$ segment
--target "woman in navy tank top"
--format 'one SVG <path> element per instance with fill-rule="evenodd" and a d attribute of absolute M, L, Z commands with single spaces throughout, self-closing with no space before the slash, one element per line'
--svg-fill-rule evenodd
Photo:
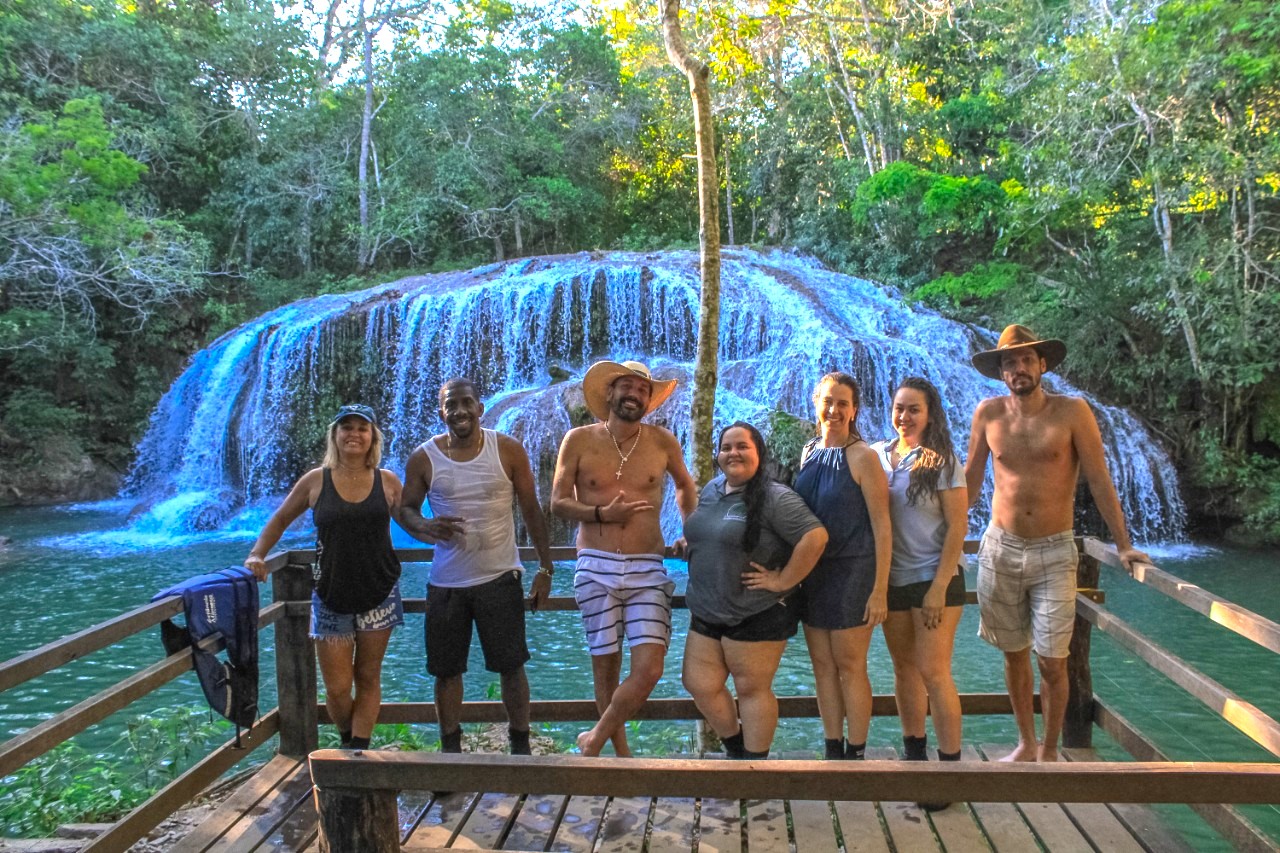
<path fill-rule="evenodd" d="M 863 759 L 871 715 L 872 693 L 867 668 L 868 649 L 874 627 L 885 620 L 892 542 L 887 479 L 876 456 L 859 434 L 855 423 L 859 402 L 858 385 L 849 374 L 835 372 L 821 378 L 813 397 L 820 434 L 804 448 L 794 487 L 828 531 L 829 541 L 817 565 L 802 584 L 805 636 L 814 669 L 816 691 L 828 759 Z"/>
<path fill-rule="evenodd" d="M 403 608 L 398 583 L 401 568 L 391 544 L 390 519 L 399 506 L 402 484 L 393 473 L 379 468 L 382 438 L 373 410 L 360 404 L 341 407 L 330 423 L 323 465 L 304 474 L 261 532 L 244 564 L 262 581 L 267 575 L 264 558 L 294 520 L 311 507 L 317 534 L 315 578 L 310 634 L 316 645 L 329 716 L 338 728 L 344 748 L 366 748 L 381 705 L 380 671 L 392 629 L 403 624 Z"/>

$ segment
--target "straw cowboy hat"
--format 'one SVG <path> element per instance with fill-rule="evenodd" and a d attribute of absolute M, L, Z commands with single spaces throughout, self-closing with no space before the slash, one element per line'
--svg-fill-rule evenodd
<path fill-rule="evenodd" d="M 676 379 L 666 380 L 654 380 L 649 370 L 644 364 L 634 361 L 620 363 L 609 361 L 601 361 L 592 365 L 588 370 L 583 380 L 582 386 L 586 407 L 599 421 L 607 421 L 609 416 L 608 394 L 611 386 L 619 378 L 625 376 L 636 376 L 651 382 L 651 395 L 645 415 L 651 413 L 666 401 L 674 391 L 677 383 Z"/>
<path fill-rule="evenodd" d="M 971 361 L 974 367 L 983 375 L 993 379 L 1001 379 L 1000 363 L 1002 355 L 1006 352 L 1019 350 L 1030 347 L 1035 349 L 1046 362 L 1046 371 L 1052 371 L 1062 362 L 1066 355 L 1066 347 L 1063 341 L 1055 339 L 1037 339 L 1036 335 L 1027 327 L 1012 323 L 1004 329 L 1000 336 L 996 348 L 978 353 L 972 356 Z"/>

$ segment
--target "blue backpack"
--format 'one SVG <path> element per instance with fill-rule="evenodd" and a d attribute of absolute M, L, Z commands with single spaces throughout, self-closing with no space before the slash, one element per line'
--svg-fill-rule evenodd
<path fill-rule="evenodd" d="M 258 642 L 259 595 L 257 582 L 252 572 L 244 567 L 231 567 L 193 577 L 156 594 L 151 601 L 181 595 L 184 604 L 185 628 L 168 619 L 161 623 L 161 636 L 166 652 L 171 655 L 188 647 L 192 647 L 194 667 L 206 698 L 212 708 L 237 726 L 237 744 L 241 727 L 250 728 L 258 716 L 259 679 Z M 214 633 L 221 633 L 225 643 L 226 662 L 221 661 L 215 652 L 200 650 L 198 643 Z"/>

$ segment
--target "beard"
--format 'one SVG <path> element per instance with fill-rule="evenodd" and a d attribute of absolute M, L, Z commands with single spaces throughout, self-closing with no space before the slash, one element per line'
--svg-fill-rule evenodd
<path fill-rule="evenodd" d="M 619 419 L 626 422 L 638 422 L 645 416 L 645 410 L 643 404 L 636 398 L 625 397 L 610 402 L 610 411 Z M 634 409 L 626 408 L 624 404 L 628 402 L 637 404 Z"/>
<path fill-rule="evenodd" d="M 1013 377 L 1015 382 L 1019 379 L 1026 379 L 1030 381 L 1017 384 L 1007 383 L 1011 393 L 1016 396 L 1028 396 L 1035 392 L 1040 386 L 1041 381 L 1039 377 L 1033 378 L 1025 374 Z"/>

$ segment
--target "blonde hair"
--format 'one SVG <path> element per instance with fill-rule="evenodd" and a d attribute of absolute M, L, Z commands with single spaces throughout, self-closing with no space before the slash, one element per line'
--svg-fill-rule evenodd
<path fill-rule="evenodd" d="M 342 418 L 332 424 L 327 432 L 325 453 L 322 462 L 322 468 L 335 469 L 339 463 L 339 455 L 336 438 L 336 433 Z M 377 469 L 381 460 L 383 440 L 383 434 L 376 424 L 370 423 L 372 430 L 372 439 L 370 448 L 365 457 L 365 468 Z"/>

